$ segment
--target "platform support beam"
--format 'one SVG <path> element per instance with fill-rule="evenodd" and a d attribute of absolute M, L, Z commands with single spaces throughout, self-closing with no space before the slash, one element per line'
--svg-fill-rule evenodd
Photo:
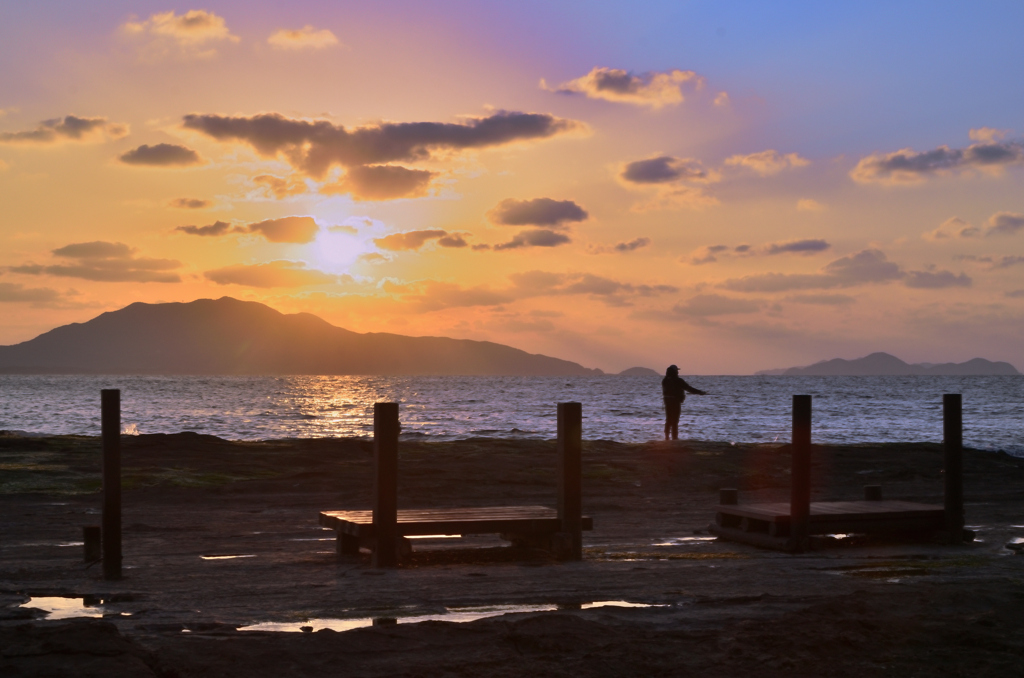
<path fill-rule="evenodd" d="M 790 534 L 795 550 L 803 550 L 809 536 L 810 498 L 811 494 L 811 427 L 812 397 L 808 395 L 793 395 L 791 500 L 790 504 L 791 528 Z"/>
<path fill-rule="evenodd" d="M 582 404 L 577 402 L 566 402 L 557 404 L 558 495 L 557 509 L 561 532 L 570 540 L 564 557 L 568 560 L 582 560 Z"/>
<path fill-rule="evenodd" d="M 374 403 L 374 477 L 373 522 L 375 541 L 371 563 L 376 567 L 393 567 L 398 565 L 397 495 L 398 439 L 400 428 L 398 403 Z"/>
<path fill-rule="evenodd" d="M 101 408 L 102 474 L 103 502 L 101 523 L 102 561 L 103 576 L 105 580 L 120 580 L 122 572 L 122 538 L 121 525 L 122 519 L 120 434 L 121 430 L 120 389 L 102 389 L 101 394 Z"/>
<path fill-rule="evenodd" d="M 944 506 L 948 535 L 951 543 L 962 543 L 964 530 L 963 467 L 962 420 L 962 394 L 943 394 L 944 469 Z"/>

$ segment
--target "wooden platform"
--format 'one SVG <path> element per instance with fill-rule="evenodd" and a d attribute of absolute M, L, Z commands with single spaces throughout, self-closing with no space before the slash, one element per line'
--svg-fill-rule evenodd
<path fill-rule="evenodd" d="M 401 537 L 432 535 L 501 534 L 514 541 L 549 538 L 562 529 L 556 509 L 540 506 L 510 506 L 498 507 L 399 510 L 397 514 L 397 534 Z M 339 554 L 350 555 L 357 553 L 360 545 L 372 547 L 375 536 L 372 510 L 324 511 L 319 514 L 320 525 L 337 531 Z M 582 522 L 582 530 L 593 530 L 593 519 L 584 515 Z"/>
<path fill-rule="evenodd" d="M 945 527 L 944 506 L 894 500 L 861 501 L 815 502 L 810 503 L 809 534 L 861 533 L 872 534 L 890 532 L 902 532 L 940 530 Z M 735 505 L 717 505 L 716 510 L 716 527 L 748 533 L 759 533 L 775 537 L 788 537 L 790 533 L 790 502 Z"/>

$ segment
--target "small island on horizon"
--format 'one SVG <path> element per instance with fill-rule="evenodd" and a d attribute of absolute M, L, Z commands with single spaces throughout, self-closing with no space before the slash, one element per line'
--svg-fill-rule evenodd
<path fill-rule="evenodd" d="M 924 363 L 910 364 L 890 354 L 882 352 L 875 352 L 864 357 L 852 360 L 848 360 L 839 358 L 817 362 L 809 366 L 756 371 L 755 375 L 782 376 L 906 376 L 917 375 L 940 376 L 993 376 L 1020 375 L 1019 371 L 1009 363 L 1000 361 L 996 362 L 981 358 L 977 358 L 961 363 Z"/>

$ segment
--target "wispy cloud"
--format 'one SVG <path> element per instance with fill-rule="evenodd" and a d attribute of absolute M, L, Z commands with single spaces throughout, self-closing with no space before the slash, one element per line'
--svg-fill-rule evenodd
<path fill-rule="evenodd" d="M 280 29 L 274 32 L 266 41 L 275 49 L 286 50 L 316 50 L 328 48 L 340 44 L 338 39 L 333 32 L 327 29 L 317 29 L 309 24 L 299 29 Z"/>
<path fill-rule="evenodd" d="M 130 132 L 127 124 L 113 123 L 102 117 L 91 118 L 68 115 L 61 118 L 48 119 L 41 122 L 34 129 L 15 132 L 0 132 L 0 144 L 50 145 L 66 142 L 97 142 L 122 138 Z"/>
<path fill-rule="evenodd" d="M 705 317 L 712 316 L 755 313 L 760 310 L 764 304 L 760 301 L 736 298 L 715 294 L 698 294 L 684 302 L 675 305 L 671 311 L 676 315 Z"/>
<path fill-rule="evenodd" d="M 876 249 L 869 249 L 835 260 L 824 267 L 819 273 L 801 274 L 763 273 L 724 281 L 720 286 L 725 289 L 742 292 L 774 292 L 805 289 L 822 289 L 851 287 L 866 284 L 890 282 L 902 278 L 905 274 L 896 263 L 888 261 L 884 253 Z"/>
<path fill-rule="evenodd" d="M 217 237 L 232 234 L 253 234 L 261 236 L 271 242 L 301 244 L 312 242 L 320 231 L 320 227 L 312 216 L 289 216 L 280 218 L 261 221 L 242 226 L 235 226 L 223 221 L 217 221 L 212 224 L 204 226 L 187 225 L 178 227 L 174 230 L 191 235 L 213 237 Z"/>
<path fill-rule="evenodd" d="M 349 280 L 349 276 L 336 276 L 309 267 L 305 262 L 297 261 L 278 260 L 259 264 L 240 264 L 207 271 L 202 275 L 212 282 L 223 285 L 231 284 L 256 288 L 294 288 L 315 286 L 336 283 L 343 280 Z"/>
<path fill-rule="evenodd" d="M 209 208 L 212 204 L 211 201 L 204 199 L 197 198 L 179 197 L 168 202 L 168 206 L 177 209 L 188 209 L 192 210 Z"/>
<path fill-rule="evenodd" d="M 694 72 L 675 69 L 663 72 L 650 72 L 635 74 L 626 70 L 600 67 L 595 67 L 585 75 L 552 88 L 542 79 L 539 85 L 544 89 L 562 94 L 580 94 L 590 98 L 649 107 L 655 109 L 668 105 L 674 105 L 684 102 L 683 87 L 688 86 L 697 89 L 703 86 L 705 80 Z"/>
<path fill-rule="evenodd" d="M 13 272 L 31 275 L 47 275 L 61 277 L 69 277 L 101 282 L 155 282 L 172 283 L 181 282 L 180 276 L 172 271 L 182 266 L 178 260 L 136 257 L 137 250 L 123 243 L 98 241 L 71 244 L 51 251 L 56 258 L 72 262 L 47 265 L 28 264 L 9 268 Z"/>
<path fill-rule="evenodd" d="M 861 159 L 850 173 L 851 178 L 860 183 L 873 183 L 885 185 L 904 185 L 921 183 L 933 176 L 947 175 L 972 169 L 992 174 L 999 174 L 1005 167 L 1024 163 L 1024 143 L 1017 141 L 1001 141 L 992 133 L 978 134 L 976 129 L 974 137 L 980 140 L 964 149 L 957 149 L 944 145 L 929 151 L 918 152 L 908 148 L 889 153 L 875 153 Z"/>
<path fill-rule="evenodd" d="M 441 229 L 427 229 L 391 234 L 373 241 L 376 246 L 382 249 L 392 251 L 402 251 L 417 250 L 434 240 L 439 246 L 449 248 L 457 248 L 466 247 L 468 244 L 460 234 L 453 234 Z"/>
<path fill-rule="evenodd" d="M 146 61 L 157 61 L 167 58 L 189 59 L 194 58 L 211 58 L 217 55 L 216 45 L 223 43 L 237 43 L 240 39 L 230 32 L 223 17 L 206 10 L 191 10 L 179 16 L 173 11 L 154 14 L 144 21 L 130 20 L 121 25 L 122 34 L 140 42 L 140 56 Z"/>
<path fill-rule="evenodd" d="M 776 174 L 786 169 L 802 167 L 809 165 L 810 161 L 800 156 L 796 153 L 782 154 L 777 151 L 770 149 L 763 151 L 746 155 L 733 155 L 724 161 L 725 165 L 749 169 L 762 176 L 768 176 Z"/>

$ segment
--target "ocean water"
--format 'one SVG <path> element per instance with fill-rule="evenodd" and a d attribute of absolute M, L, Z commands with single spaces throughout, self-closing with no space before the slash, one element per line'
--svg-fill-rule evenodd
<path fill-rule="evenodd" d="M 192 376 L 60 376 L 0 375 L 0 428 L 34 433 L 99 435 L 101 388 L 122 389 L 122 424 L 129 433 L 167 433 L 191 431 L 239 440 L 334 436 L 371 436 L 373 402 L 399 401 L 404 436 L 445 440 L 479 437 L 551 439 L 556 435 L 556 402 L 578 401 L 583 404 L 584 438 L 639 442 L 662 438 L 663 415 L 659 377 L 436 377 L 308 376 L 222 377 Z M 736 442 L 789 441 L 792 394 L 813 395 L 813 441 L 825 443 L 942 441 L 942 393 L 963 393 L 965 444 L 1024 456 L 1024 377 L 850 377 L 692 376 L 687 380 L 710 395 L 687 397 L 680 425 L 680 438 Z"/>

